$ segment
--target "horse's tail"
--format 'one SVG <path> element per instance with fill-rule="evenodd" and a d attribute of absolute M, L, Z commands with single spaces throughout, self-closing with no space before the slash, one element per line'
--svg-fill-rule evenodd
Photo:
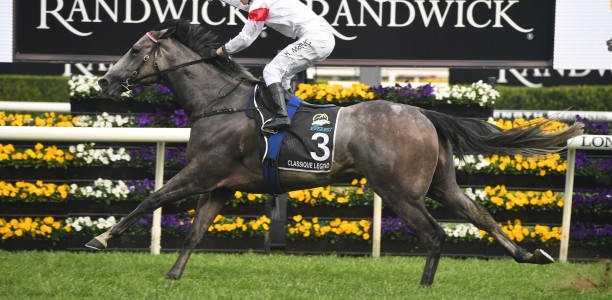
<path fill-rule="evenodd" d="M 560 151 L 566 148 L 565 144 L 568 139 L 583 134 L 583 124 L 575 123 L 561 131 L 553 133 L 544 133 L 542 129 L 554 121 L 546 120 L 529 127 L 524 127 L 504 130 L 495 125 L 482 120 L 467 118 L 454 117 L 433 111 L 421 109 L 422 113 L 432 122 L 439 134 L 450 142 L 454 150 L 462 157 L 466 154 L 492 154 L 509 155 L 520 154 L 526 156 L 538 155 Z"/>

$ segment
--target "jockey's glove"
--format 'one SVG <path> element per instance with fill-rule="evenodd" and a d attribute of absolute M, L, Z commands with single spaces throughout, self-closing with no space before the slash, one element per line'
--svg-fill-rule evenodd
<path fill-rule="evenodd" d="M 214 58 L 218 57 L 217 50 L 217 48 L 213 48 L 204 49 L 203 54 L 205 57 L 210 58 Z"/>

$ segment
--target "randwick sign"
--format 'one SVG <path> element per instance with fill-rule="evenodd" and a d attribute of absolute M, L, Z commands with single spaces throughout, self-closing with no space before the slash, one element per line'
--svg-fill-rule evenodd
<path fill-rule="evenodd" d="M 425 0 L 416 0 L 412 2 L 404 0 L 374 0 L 373 6 L 366 1 L 358 1 L 358 11 L 351 11 L 348 0 L 340 0 L 338 8 L 334 12 L 330 12 L 330 5 L 324 0 L 307 0 L 306 3 L 312 10 L 315 3 L 321 5 L 321 9 L 317 11 L 322 18 L 333 19 L 332 26 L 363 27 L 368 26 L 367 21 L 379 27 L 407 27 L 415 23 L 416 17 L 425 27 L 434 26 L 443 27 L 449 23 L 456 28 L 470 27 L 475 28 L 495 27 L 500 28 L 504 27 L 504 23 L 517 31 L 525 33 L 532 32 L 534 28 L 524 28 L 517 24 L 508 13 L 508 10 L 520 1 L 506 1 L 477 0 L 466 4 L 467 0 L 457 0 L 445 1 L 441 8 L 440 1 L 433 0 L 426 5 Z M 39 29 L 51 29 L 47 24 L 47 18 L 54 18 L 66 29 L 78 36 L 87 36 L 93 33 L 80 31 L 70 24 L 75 22 L 75 17 L 80 17 L 82 23 L 102 23 L 101 15 L 113 21 L 126 24 L 143 23 L 150 20 L 161 21 L 170 18 L 183 18 L 189 1 L 191 5 L 190 19 L 192 24 L 205 23 L 209 25 L 237 25 L 236 19 L 244 20 L 243 15 L 237 13 L 236 8 L 230 7 L 229 17 L 214 18 L 209 15 L 209 2 L 203 2 L 200 9 L 199 0 L 184 0 L 179 4 L 170 1 L 164 6 L 157 0 L 150 2 L 140 0 L 140 14 L 136 15 L 132 7 L 132 0 L 127 0 L 120 6 L 117 0 L 109 4 L 112 0 L 96 0 L 94 7 L 88 9 L 84 4 L 83 0 L 75 0 L 69 11 L 64 9 L 64 16 L 61 12 L 64 8 L 64 0 L 41 0 Z M 475 13 L 481 6 L 487 10 L 480 21 L 476 20 Z M 335 34 L 344 40 L 351 40 L 357 37 L 345 37 L 340 33 Z M 406 14 L 402 18 L 398 18 L 398 9 Z M 456 17 L 452 19 L 448 17 L 452 10 Z M 55 2 L 55 7 L 49 7 L 49 2 Z M 370 16 L 372 20 L 366 20 L 366 15 Z M 225 7 L 225 2 L 220 4 Z"/>
<path fill-rule="evenodd" d="M 329 62 L 355 62 L 363 64 L 418 65 L 424 62 L 442 61 L 460 66 L 468 64 L 521 66 L 546 65 L 552 57 L 554 8 L 554 1 L 508 0 L 304 0 L 303 2 L 330 25 L 336 37 L 337 44 Z M 120 56 L 141 36 L 163 20 L 177 18 L 189 19 L 192 24 L 203 24 L 219 35 L 221 41 L 228 40 L 239 32 L 245 20 L 245 13 L 220 1 L 186 0 L 20 0 L 15 2 L 17 9 L 16 60 L 33 60 L 87 58 L 92 61 L 108 61 Z M 238 58 L 262 59 L 271 57 L 288 43 L 288 39 L 268 28 L 266 39 L 260 38 L 248 49 L 238 54 Z"/>

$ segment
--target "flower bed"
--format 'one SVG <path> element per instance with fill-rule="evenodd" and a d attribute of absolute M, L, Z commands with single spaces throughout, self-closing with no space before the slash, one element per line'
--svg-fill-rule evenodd
<path fill-rule="evenodd" d="M 34 245 L 31 241 L 44 241 L 36 248 L 77 250 L 84 249 L 84 244 L 94 236 L 107 230 L 115 224 L 118 218 L 113 216 L 94 218 L 86 217 L 71 217 L 64 220 L 57 220 L 52 217 L 38 218 L 0 219 L 0 249 L 15 250 L 22 250 Z M 245 219 L 240 217 L 226 217 L 219 215 L 214 221 L 213 225 L 209 228 L 206 241 L 197 248 L 202 251 L 228 251 L 232 252 L 253 251 L 264 251 L 264 237 L 269 228 L 270 221 L 265 215 L 258 218 Z M 186 213 L 162 215 L 162 231 L 164 238 L 161 243 L 166 243 L 165 250 L 176 250 L 181 248 L 186 233 L 192 221 L 193 210 Z M 111 245 L 110 249 L 123 250 L 143 250 L 148 249 L 150 242 L 150 230 L 152 219 L 152 215 L 148 215 L 129 229 L 127 233 Z"/>
<path fill-rule="evenodd" d="M 120 147 L 91 144 L 69 144 L 45 145 L 41 143 L 0 145 L 0 217 L 4 216 L 4 232 L 13 231 L 13 236 L 3 241 L 8 242 L 34 240 L 26 236 L 16 237 L 11 223 L 19 223 L 28 215 L 42 219 L 50 215 L 62 223 L 66 215 L 100 217 L 123 216 L 153 191 L 152 168 L 155 157 L 154 147 L 138 145 Z M 492 211 L 497 220 L 522 220 L 505 223 L 504 229 L 522 244 L 554 248 L 563 204 L 563 193 L 558 191 L 563 187 L 566 162 L 563 155 L 551 155 L 535 159 L 518 156 L 484 156 L 474 155 L 455 159 L 460 184 L 468 183 L 479 187 L 463 189 L 469 196 Z M 322 187 L 289 193 L 289 222 L 287 247 L 290 251 L 295 244 L 327 243 L 334 252 L 358 253 L 348 247 L 360 247 L 369 253 L 369 221 L 373 193 L 365 179 L 356 179 L 344 185 Z M 71 81 L 72 103 L 81 113 L 75 115 L 39 114 L 8 114 L 0 112 L 0 126 L 148 127 L 189 127 L 185 112 L 179 109 L 166 87 L 159 85 L 137 90 L 119 101 L 93 98 L 101 96 L 94 79 L 76 77 Z M 359 83 L 349 87 L 324 85 L 300 85 L 296 94 L 305 101 L 345 105 L 379 99 L 441 110 L 446 105 L 458 105 L 490 113 L 499 94 L 488 85 L 479 82 L 469 86 L 404 85 L 369 87 Z M 572 228 L 572 246 L 604 247 L 610 244 L 608 218 L 611 210 L 610 187 L 602 184 L 612 171 L 612 159 L 586 151 L 578 151 L 576 187 L 574 193 L 574 214 Z M 227 203 L 222 213 L 228 217 L 211 228 L 237 228 L 238 218 L 253 220 L 265 213 L 264 200 L 266 195 L 237 192 Z M 424 252 L 413 233 L 403 226 L 389 209 L 385 208 L 383 253 L 414 254 Z M 487 256 L 494 252 L 488 236 L 467 225 L 447 224 L 445 228 L 449 237 L 446 252 L 458 253 L 476 245 L 486 250 Z M 191 217 L 182 212 L 195 206 L 195 197 L 175 206 L 164 208 L 164 214 L 183 222 L 183 227 L 164 226 L 164 238 L 174 238 L 178 241 Z M 171 145 L 165 152 L 167 174 L 171 175 L 186 164 L 183 145 Z M 612 123 L 586 120 L 577 118 L 586 123 L 585 131 L 592 134 L 609 134 Z M 443 221 L 458 221 L 436 202 L 427 199 L 427 205 L 434 216 Z M 542 120 L 491 120 L 503 129 L 529 126 Z M 90 234 L 53 230 L 53 241 L 90 238 Z M 214 237 L 233 240 L 245 238 L 261 239 L 262 235 L 246 236 L 233 231 Z M 149 226 L 146 220 L 140 227 L 133 228 L 131 236 L 144 240 L 148 238 L 143 226 Z M 93 106 L 103 103 L 124 107 L 111 114 Z M 554 121 L 546 130 L 559 130 L 568 125 Z M 299 215 L 302 219 L 298 223 L 291 219 Z M 263 222 L 258 226 L 265 227 L 271 222 Z M 36 238 L 42 242 L 50 239 Z"/>

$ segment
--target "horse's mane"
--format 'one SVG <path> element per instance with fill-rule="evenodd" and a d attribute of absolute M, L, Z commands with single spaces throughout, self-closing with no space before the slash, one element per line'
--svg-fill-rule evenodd
<path fill-rule="evenodd" d="M 157 31 L 170 28 L 174 28 L 175 30 L 172 37 L 183 44 L 202 57 L 208 56 L 208 54 L 203 54 L 204 50 L 212 48 L 217 48 L 222 45 L 217 40 L 217 35 L 202 25 L 198 25 L 190 24 L 188 20 L 178 19 L 171 19 L 163 22 L 153 29 Z M 247 69 L 233 61 L 222 59 L 215 59 L 210 62 L 219 69 L 219 70 L 232 77 L 245 80 L 251 82 L 258 82 L 262 81 L 252 75 Z"/>

